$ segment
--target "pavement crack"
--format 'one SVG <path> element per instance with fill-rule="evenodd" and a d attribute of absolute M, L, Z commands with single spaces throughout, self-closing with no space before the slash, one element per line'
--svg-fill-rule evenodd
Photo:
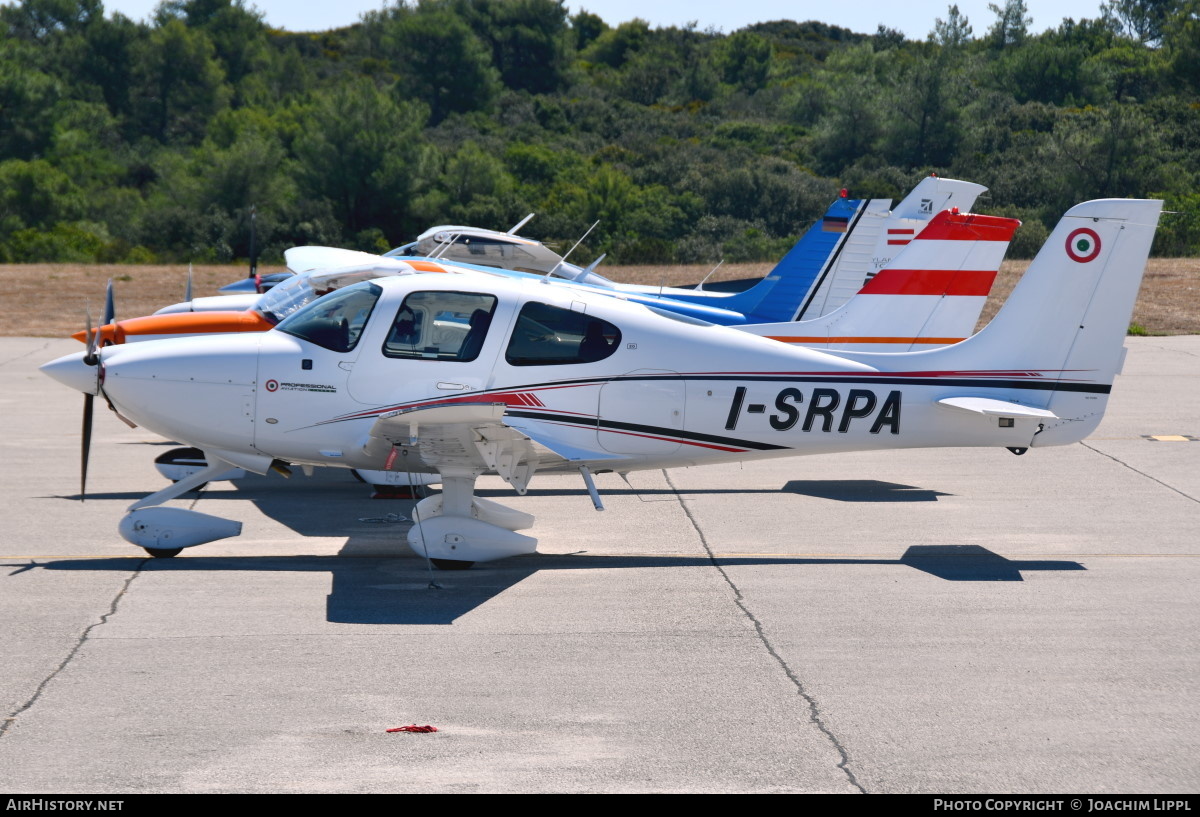
<path fill-rule="evenodd" d="M 841 758 L 837 767 L 843 771 L 851 785 L 863 794 L 869 793 L 858 781 L 850 766 L 850 758 L 847 750 L 825 722 L 816 700 L 805 688 L 803 682 L 772 645 L 761 622 L 750 610 L 739 588 L 718 560 L 697 520 L 683 499 L 667 471 L 663 470 L 663 475 L 696 533 L 709 559 L 733 593 L 735 603 L 755 628 L 758 639 L 768 653 L 780 666 L 788 679 L 792 682 L 801 698 L 806 702 L 809 712 L 810 721 L 828 740 Z"/>
<path fill-rule="evenodd" d="M 0 740 L 4 737 L 19 717 L 34 706 L 50 683 L 67 668 L 88 640 L 93 630 L 106 623 L 117 611 L 120 602 L 127 592 L 132 582 L 140 574 L 148 559 L 144 559 L 126 580 L 112 601 L 108 611 L 101 615 L 100 619 L 84 629 L 67 655 L 59 665 L 39 683 L 31 697 L 0 724 Z"/>
<path fill-rule="evenodd" d="M 28 357 L 37 352 L 47 349 L 52 341 L 48 340 L 39 347 L 32 348 L 23 353 L 16 356 L 0 362 L 0 367 L 3 367 L 18 360 Z"/>
<path fill-rule="evenodd" d="M 1163 351 L 1170 352 L 1180 352 L 1189 356 L 1200 357 L 1198 354 L 1189 350 L 1165 346 L 1160 344 L 1154 344 L 1153 348 Z"/>
<path fill-rule="evenodd" d="M 1119 464 L 1144 477 L 1153 481 L 1189 500 L 1200 503 L 1200 499 L 1198 499 L 1145 472 L 1140 470 L 1125 462 L 1119 458 L 1098 449 L 1084 442 L 1080 442 L 1082 446 L 1092 451 L 1110 459 Z"/>

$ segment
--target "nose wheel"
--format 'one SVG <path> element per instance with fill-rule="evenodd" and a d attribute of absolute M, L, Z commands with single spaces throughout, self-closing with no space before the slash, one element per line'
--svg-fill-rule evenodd
<path fill-rule="evenodd" d="M 168 558 L 172 558 L 178 555 L 182 550 L 182 548 L 167 549 L 149 548 L 143 548 L 151 557 L 159 559 Z"/>

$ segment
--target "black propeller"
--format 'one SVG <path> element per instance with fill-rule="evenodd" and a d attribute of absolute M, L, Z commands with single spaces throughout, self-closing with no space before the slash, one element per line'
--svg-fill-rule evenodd
<path fill-rule="evenodd" d="M 94 397 L 93 393 L 85 393 L 82 427 L 81 474 L 80 502 L 84 501 L 86 496 L 86 483 L 92 432 Z M 85 306 L 87 323 L 86 340 L 87 349 L 83 361 L 87 365 L 97 367 L 97 391 L 99 387 L 100 356 L 96 346 L 96 334 L 93 330 L 90 311 L 90 306 Z"/>
<path fill-rule="evenodd" d="M 90 310 L 90 306 L 85 306 L 87 323 L 86 340 L 87 349 L 82 362 L 96 368 L 96 393 L 104 397 L 110 409 L 124 422 L 132 428 L 136 425 L 119 413 L 103 390 L 103 364 L 101 352 L 98 346 L 99 329 L 93 330 Z M 81 481 L 80 500 L 84 501 L 86 494 L 86 483 L 91 444 L 95 394 L 85 392 L 85 397 L 82 426 Z M 101 326 L 114 324 L 115 314 L 113 283 L 110 278 L 107 285 L 105 307 Z"/>

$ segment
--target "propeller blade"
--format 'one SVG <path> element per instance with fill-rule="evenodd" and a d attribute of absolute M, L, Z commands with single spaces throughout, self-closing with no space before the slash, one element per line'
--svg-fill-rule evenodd
<path fill-rule="evenodd" d="M 91 442 L 94 396 L 90 394 L 85 394 L 82 429 L 81 466 L 80 501 L 84 501 L 86 494 L 86 483 Z"/>
<path fill-rule="evenodd" d="M 105 306 L 103 318 L 101 322 L 101 326 L 112 324 L 115 319 L 115 304 L 114 297 L 113 280 L 110 278 L 107 285 Z"/>
<path fill-rule="evenodd" d="M 90 365 L 95 365 L 97 360 L 96 355 L 96 334 L 93 329 L 90 311 L 90 303 L 85 300 L 86 332 L 86 352 L 84 362 Z"/>
<path fill-rule="evenodd" d="M 192 263 L 189 262 L 189 270 L 185 292 L 184 301 L 190 303 L 193 299 L 193 268 Z"/>

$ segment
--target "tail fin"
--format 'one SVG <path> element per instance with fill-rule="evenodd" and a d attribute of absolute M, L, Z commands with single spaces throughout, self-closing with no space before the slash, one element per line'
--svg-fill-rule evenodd
<path fill-rule="evenodd" d="M 899 352 L 942 346 L 960 341 L 972 333 L 1011 238 L 1020 223 L 1017 219 L 943 211 L 932 218 L 912 243 L 907 242 L 893 261 L 865 284 L 859 293 L 838 309 L 822 317 L 806 321 L 744 326 L 737 328 L 786 342 L 831 349 Z"/>
<path fill-rule="evenodd" d="M 792 316 L 775 320 L 810 320 L 829 314 L 847 302 L 882 268 L 891 262 L 936 214 L 946 210 L 970 211 L 979 195 L 987 190 L 985 186 L 960 180 L 926 177 L 890 212 L 887 200 L 873 200 L 840 251 L 833 257 L 810 294 Z"/>
<path fill-rule="evenodd" d="M 821 220 L 812 226 L 766 277 L 749 289 L 735 295 L 723 296 L 715 303 L 710 293 L 676 291 L 671 294 L 672 299 L 715 306 L 744 315 L 752 323 L 789 322 L 828 314 L 857 293 L 867 279 L 908 242 L 934 214 L 950 207 L 966 211 L 985 187 L 968 182 L 932 177 L 922 180 L 894 212 L 889 210 L 891 199 L 835 199 Z"/>
<path fill-rule="evenodd" d="M 930 176 L 923 179 L 892 211 L 892 217 L 903 220 L 924 220 L 941 211 L 957 209 L 961 212 L 967 212 L 973 207 L 978 196 L 986 192 L 988 188 L 979 184 L 958 180 Z"/>
<path fill-rule="evenodd" d="M 1051 412 L 1031 444 L 1037 446 L 1060 445 L 1080 441 L 1098 426 L 1123 355 L 1122 347 L 1163 203 L 1157 200 L 1104 199 L 1077 204 L 1063 217 L 997 316 L 980 333 L 954 346 L 906 355 L 885 356 L 850 352 L 837 354 L 894 372 L 908 366 L 923 371 L 970 373 L 979 383 L 978 390 L 964 390 L 961 397 L 1002 397 L 1014 403 Z M 1019 381 L 1022 385 L 1003 393 L 1003 381 Z"/>
<path fill-rule="evenodd" d="M 1003 354 L 1011 360 L 1037 361 L 1062 383 L 1090 382 L 1110 388 L 1123 358 L 1123 345 L 1162 207 L 1162 201 L 1107 199 L 1087 202 L 1073 207 L 1062 219 L 999 314 L 979 336 L 979 354 Z M 1047 424 L 1034 445 L 1065 444 L 1083 439 L 1100 423 L 1107 401 L 1108 389 L 1097 395 L 1061 388 L 1049 392 L 1046 408 L 1062 419 Z"/>
<path fill-rule="evenodd" d="M 832 203 L 821 220 L 814 224 L 766 277 L 750 289 L 721 300 L 722 308 L 740 312 L 756 322 L 790 321 L 814 291 L 867 210 L 871 208 L 886 210 L 890 200 L 871 200 L 839 198 Z"/>

